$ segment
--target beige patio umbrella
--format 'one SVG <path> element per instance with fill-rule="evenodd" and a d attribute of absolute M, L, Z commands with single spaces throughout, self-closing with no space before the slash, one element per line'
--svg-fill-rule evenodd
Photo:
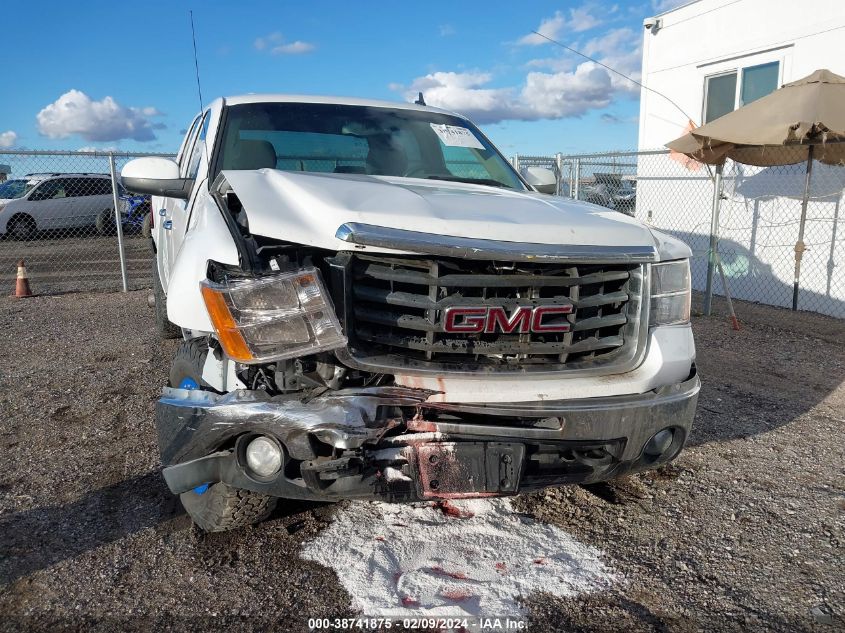
<path fill-rule="evenodd" d="M 774 92 L 698 128 L 667 144 L 669 148 L 704 163 L 722 166 L 727 157 L 739 163 L 757 166 L 785 165 L 806 162 L 807 166 L 798 237 L 795 247 L 795 269 L 793 293 L 793 309 L 797 309 L 801 258 L 805 249 L 803 240 L 812 173 L 812 163 L 814 159 L 830 165 L 845 165 L 845 78 L 823 68 L 800 80 L 786 84 Z"/>

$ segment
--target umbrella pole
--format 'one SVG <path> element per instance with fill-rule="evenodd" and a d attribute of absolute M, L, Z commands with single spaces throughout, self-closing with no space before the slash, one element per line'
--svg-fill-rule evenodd
<path fill-rule="evenodd" d="M 795 255 L 795 265 L 793 289 L 792 306 L 793 311 L 797 311 L 798 307 L 799 285 L 801 262 L 803 254 L 806 249 L 803 241 L 805 229 L 807 211 L 810 192 L 813 161 L 814 149 L 814 145 L 810 145 L 808 149 L 808 158 L 806 172 L 804 193 L 802 203 L 798 238 L 794 247 Z"/>
<path fill-rule="evenodd" d="M 718 272 L 719 272 L 727 303 L 730 317 L 733 329 L 739 331 L 741 328 L 735 313 L 729 287 L 719 253 L 716 254 Z"/>
<path fill-rule="evenodd" d="M 715 169 L 714 188 L 712 206 L 710 237 L 704 302 L 703 311 L 705 316 L 710 316 L 712 304 L 713 284 L 713 280 L 718 252 L 718 234 L 723 164 L 718 164 Z"/>

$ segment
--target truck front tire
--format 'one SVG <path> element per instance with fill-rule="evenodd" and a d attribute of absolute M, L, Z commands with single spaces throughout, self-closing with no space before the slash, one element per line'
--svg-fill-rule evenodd
<path fill-rule="evenodd" d="M 208 532 L 220 532 L 245 527 L 259 522 L 267 518 L 275 508 L 278 499 L 247 490 L 234 488 L 221 482 L 210 485 L 203 492 L 192 491 L 180 494 L 180 499 L 186 511 L 199 528 Z"/>
<path fill-rule="evenodd" d="M 277 502 L 276 498 L 247 490 L 234 488 L 220 481 L 181 494 L 180 499 L 187 513 L 202 530 L 209 532 L 219 532 L 248 526 L 266 519 L 273 511 Z M 169 379 L 171 387 L 198 389 L 207 386 L 201 378 L 208 349 L 205 339 L 194 339 L 182 342 L 172 362 Z"/>
<path fill-rule="evenodd" d="M 181 337 L 181 329 L 169 321 L 167 317 L 166 296 L 163 289 L 159 275 L 157 262 L 153 261 L 153 284 L 156 331 L 161 339 L 173 339 Z"/>
<path fill-rule="evenodd" d="M 200 389 L 204 386 L 209 386 L 201 380 L 206 357 L 208 352 L 208 345 L 204 339 L 193 339 L 181 342 L 171 363 L 169 378 L 170 386 L 180 388 Z"/>

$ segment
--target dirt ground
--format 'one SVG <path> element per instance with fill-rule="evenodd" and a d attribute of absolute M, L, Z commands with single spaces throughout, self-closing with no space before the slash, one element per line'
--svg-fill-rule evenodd
<path fill-rule="evenodd" d="M 14 293 L 18 261 L 24 260 L 29 278 L 41 293 L 50 294 L 107 289 L 121 290 L 122 284 L 118 243 L 116 235 L 100 236 L 91 228 L 39 233 L 36 238 L 28 241 L 19 241 L 8 239 L 0 240 L 0 295 Z M 142 237 L 138 231 L 128 229 L 123 237 L 127 270 L 127 284 L 130 289 L 150 288 L 152 282 L 153 256 L 149 240 Z"/>
<path fill-rule="evenodd" d="M 176 344 L 156 341 L 145 291 L 126 294 L 79 294 L 18 300 L 0 298 L 3 332 L 0 348 L 0 606 L 0 630 L 306 630 L 306 618 L 352 615 L 349 598 L 332 570 L 299 558 L 300 547 L 331 522 L 338 507 L 287 503 L 262 525 L 233 533 L 206 535 L 194 528 L 160 478 L 153 417 L 154 405 Z M 665 468 L 606 484 L 550 490 L 517 498 L 513 504 L 522 512 L 555 525 L 602 552 L 604 563 L 623 579 L 607 591 L 567 598 L 540 593 L 525 601 L 532 631 L 683 631 L 710 630 L 845 631 L 845 321 L 747 304 L 737 305 L 744 329 L 734 332 L 722 314 L 694 319 L 702 387 L 694 434 L 683 456 Z"/>

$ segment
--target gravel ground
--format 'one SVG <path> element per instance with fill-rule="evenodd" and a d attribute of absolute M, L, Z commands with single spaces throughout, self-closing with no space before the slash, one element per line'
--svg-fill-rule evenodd
<path fill-rule="evenodd" d="M 0 244 L 0 294 L 4 295 L 14 292 L 17 272 L 17 264 L 22 258 L 25 262 L 29 279 L 39 294 L 56 294 L 81 291 L 118 290 L 122 288 L 118 242 L 116 236 L 99 236 L 91 228 L 62 232 L 40 233 L 37 238 L 29 241 L 18 241 L 4 238 Z M 130 289 L 150 288 L 152 282 L 152 267 L 153 257 L 149 240 L 142 237 L 137 231 L 127 230 L 123 237 L 127 269 L 127 281 Z"/>
<path fill-rule="evenodd" d="M 351 615 L 350 600 L 332 570 L 298 557 L 302 547 L 331 522 L 339 507 L 289 503 L 264 524 L 234 533 L 206 535 L 194 528 L 160 478 L 153 420 L 153 406 L 176 343 L 159 344 L 152 333 L 152 311 L 146 306 L 146 291 L 126 294 L 79 294 L 18 300 L 1 298 L 5 342 L 0 347 L 0 445 L 5 450 L 0 486 L 0 630 L 304 630 L 305 618 Z M 833 319 L 740 303 L 743 331 L 733 332 L 723 315 L 694 318 L 703 386 L 692 443 L 677 461 L 663 469 L 600 485 L 557 489 L 516 498 L 513 505 L 526 514 L 559 527 L 602 553 L 604 564 L 623 580 L 604 592 L 565 598 L 535 593 L 526 603 L 533 631 L 845 630 L 845 323 Z"/>

